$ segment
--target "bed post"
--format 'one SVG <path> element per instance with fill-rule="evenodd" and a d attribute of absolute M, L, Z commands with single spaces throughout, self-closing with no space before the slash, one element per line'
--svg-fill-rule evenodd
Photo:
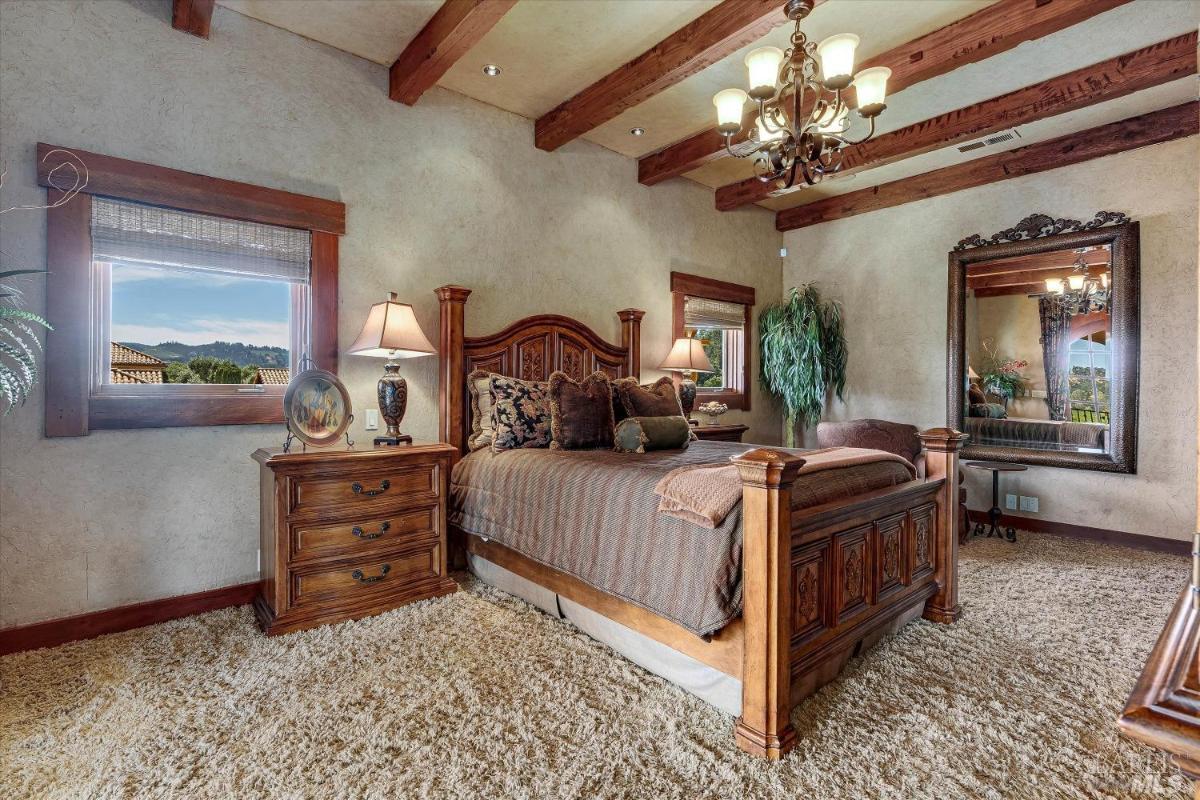
<path fill-rule="evenodd" d="M 734 460 L 743 483 L 743 631 L 742 712 L 735 725 L 735 741 L 741 750 L 757 756 L 778 760 L 795 746 L 796 734 L 790 720 L 791 672 L 791 489 L 805 460 L 784 452 L 756 448 Z"/>
<path fill-rule="evenodd" d="M 958 526 L 959 522 L 958 503 L 958 452 L 969 437 L 951 428 L 934 428 L 918 434 L 926 450 L 926 478 L 930 480 L 945 479 L 936 497 L 935 578 L 939 591 L 925 603 L 924 618 L 935 622 L 947 624 L 955 622 L 961 614 L 961 606 L 958 601 Z"/>
<path fill-rule="evenodd" d="M 621 322 L 621 346 L 627 350 L 627 361 L 628 377 L 640 378 L 641 345 L 640 328 L 640 323 L 645 314 L 643 310 L 632 308 L 627 308 L 618 312 L 618 316 Z"/>
<path fill-rule="evenodd" d="M 465 330 L 465 303 L 472 290 L 459 286 L 447 285 L 435 289 L 440 304 L 439 323 L 439 437 L 442 442 L 450 443 L 462 453 L 465 449 L 465 433 L 461 423 L 464 418 L 465 375 L 463 362 L 464 356 L 463 349 Z"/>

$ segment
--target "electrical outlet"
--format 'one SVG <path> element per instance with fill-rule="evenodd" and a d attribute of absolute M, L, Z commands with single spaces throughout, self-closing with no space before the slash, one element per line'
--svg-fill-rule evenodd
<path fill-rule="evenodd" d="M 1018 496 L 1014 494 L 1006 494 L 1005 499 L 1005 506 L 1007 510 L 1016 510 L 1018 507 Z"/>
<path fill-rule="evenodd" d="M 378 430 L 379 426 L 379 413 L 377 409 L 366 409 L 365 414 L 365 430 Z"/>
<path fill-rule="evenodd" d="M 1039 501 L 1037 497 L 1033 497 L 1021 496 L 1019 499 L 1019 507 L 1021 511 L 1036 513 L 1039 511 Z"/>

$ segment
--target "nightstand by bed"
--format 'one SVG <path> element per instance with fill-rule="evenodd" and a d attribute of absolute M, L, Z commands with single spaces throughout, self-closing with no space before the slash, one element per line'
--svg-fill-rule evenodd
<path fill-rule="evenodd" d="M 741 442 L 742 436 L 749 426 L 741 424 L 719 425 L 708 425 L 703 424 L 691 428 L 701 440 L 711 440 Z"/>
<path fill-rule="evenodd" d="M 254 607 L 261 628 L 271 635 L 377 614 L 403 604 L 451 593 L 458 587 L 447 575 L 446 536 L 446 498 L 454 448 L 436 442 L 386 447 L 361 446 L 301 452 L 261 449 L 252 455 L 260 465 L 260 513 L 261 585 Z"/>

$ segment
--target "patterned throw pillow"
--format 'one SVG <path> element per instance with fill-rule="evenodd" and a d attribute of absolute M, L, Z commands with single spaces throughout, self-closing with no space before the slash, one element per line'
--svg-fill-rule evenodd
<path fill-rule="evenodd" d="M 642 386 L 633 378 L 622 379 L 616 382 L 618 394 L 628 417 L 682 416 L 682 411 L 672 379 L 664 376 L 652 384 Z"/>
<path fill-rule="evenodd" d="M 467 442 L 469 451 L 473 451 L 490 446 L 495 434 L 494 398 L 491 391 L 490 374 L 483 370 L 474 370 L 466 377 L 470 396 L 471 431 Z"/>
<path fill-rule="evenodd" d="M 550 398 L 552 440 L 550 448 L 571 450 L 611 447 L 613 442 L 612 394 L 608 376 L 602 371 L 598 371 L 577 382 L 561 371 L 550 374 L 548 391 Z"/>
<path fill-rule="evenodd" d="M 494 410 L 495 430 L 491 446 L 493 451 L 534 447 L 548 447 L 551 441 L 551 414 L 547 382 L 524 381 L 495 374 L 490 374 L 491 393 L 495 401 Z"/>

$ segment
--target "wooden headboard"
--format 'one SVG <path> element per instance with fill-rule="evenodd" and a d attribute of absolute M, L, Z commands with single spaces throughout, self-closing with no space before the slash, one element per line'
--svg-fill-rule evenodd
<path fill-rule="evenodd" d="M 439 379 L 439 437 L 465 453 L 467 435 L 470 427 L 467 376 L 474 369 L 483 369 L 524 380 L 545 380 L 557 369 L 578 380 L 600 369 L 614 378 L 630 376 L 640 378 L 640 322 L 646 312 L 631 308 L 617 312 L 621 323 L 621 345 L 610 344 L 581 322 L 566 316 L 546 314 L 527 317 L 512 323 L 497 333 L 480 337 L 465 337 L 465 306 L 471 290 L 464 287 L 449 285 L 435 290 L 440 302 L 439 351 L 441 360 Z"/>

